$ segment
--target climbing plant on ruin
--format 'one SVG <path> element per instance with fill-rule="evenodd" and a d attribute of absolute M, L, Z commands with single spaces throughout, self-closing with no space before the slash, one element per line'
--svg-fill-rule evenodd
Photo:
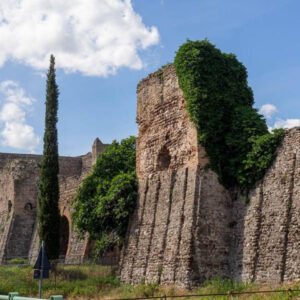
<path fill-rule="evenodd" d="M 253 93 L 247 82 L 247 71 L 243 64 L 237 60 L 236 55 L 223 53 L 207 40 L 199 41 L 188 41 L 178 49 L 174 62 L 180 86 L 184 93 L 189 114 L 197 129 L 199 142 L 204 146 L 210 159 L 209 167 L 217 173 L 222 184 L 227 187 L 238 185 L 246 190 L 252 187 L 257 180 L 261 178 L 274 159 L 276 149 L 284 134 L 282 129 L 269 133 L 265 120 L 253 107 L 254 101 Z"/>
<path fill-rule="evenodd" d="M 137 181 L 135 169 L 135 153 L 136 141 L 134 136 L 127 139 L 123 139 L 120 143 L 116 141 L 109 145 L 104 152 L 100 153 L 92 173 L 86 178 L 78 189 L 73 204 L 74 210 L 72 216 L 73 221 L 78 231 L 83 234 L 87 231 L 90 235 L 91 239 L 96 240 L 95 250 L 96 254 L 100 254 L 104 251 L 112 248 L 121 244 L 125 235 L 129 218 L 135 207 L 137 192 Z"/>
<path fill-rule="evenodd" d="M 46 251 L 49 258 L 52 259 L 58 258 L 59 254 L 59 234 L 60 218 L 58 205 L 59 195 L 58 175 L 59 171 L 58 153 L 57 130 L 56 126 L 58 119 L 57 120 L 58 101 L 59 91 L 56 83 L 55 66 L 55 59 L 53 55 L 50 56 L 50 67 L 47 75 L 46 98 L 46 103 L 44 141 L 43 154 L 40 166 L 39 192 L 38 199 L 39 208 L 38 213 L 38 231 L 40 240 L 45 242 Z"/>

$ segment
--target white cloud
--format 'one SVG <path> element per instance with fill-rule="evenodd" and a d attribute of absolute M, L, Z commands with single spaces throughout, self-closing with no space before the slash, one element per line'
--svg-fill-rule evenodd
<path fill-rule="evenodd" d="M 6 97 L 6 101 L 9 102 L 17 104 L 22 104 L 31 105 L 34 100 L 32 98 L 28 97 L 25 96 L 25 93 L 23 89 L 18 87 L 20 86 L 17 83 L 13 81 L 8 80 L 0 83 L 0 92 L 2 92 Z"/>
<path fill-rule="evenodd" d="M 285 119 L 287 120 L 278 119 L 274 124 L 273 129 L 280 128 L 289 128 L 296 127 L 300 126 L 300 119 Z"/>
<path fill-rule="evenodd" d="M 0 1 L 0 66 L 10 59 L 17 60 L 40 70 L 48 67 L 50 54 L 53 53 L 56 58 L 57 66 L 68 72 L 80 72 L 86 75 L 106 76 L 115 73 L 119 67 L 128 67 L 134 69 L 141 69 L 143 65 L 138 52 L 158 43 L 159 35 L 156 27 L 149 28 L 144 25 L 140 16 L 134 11 L 130 0 L 8 0 Z"/>
<path fill-rule="evenodd" d="M 0 121 L 7 122 L 13 121 L 24 122 L 25 120 L 25 113 L 17 104 L 13 103 L 7 103 L 5 104 L 4 104 L 0 112 Z"/>
<path fill-rule="evenodd" d="M 277 118 L 273 125 L 268 124 L 268 128 L 269 132 L 272 132 L 273 129 L 284 128 L 290 128 L 300 126 L 300 119 L 288 119 L 284 120 L 279 118 Z M 275 113 L 279 112 L 278 111 L 275 105 L 271 104 L 265 104 L 260 108 L 259 113 L 264 115 L 266 118 L 266 119 L 270 121 Z"/>
<path fill-rule="evenodd" d="M 259 113 L 265 116 L 266 119 L 271 119 L 273 115 L 277 112 L 277 110 L 276 106 L 275 106 L 271 104 L 266 104 L 264 105 L 260 108 Z"/>
<path fill-rule="evenodd" d="M 18 149 L 27 150 L 31 152 L 38 146 L 40 139 L 34 132 L 34 128 L 26 123 L 26 112 L 31 110 L 34 99 L 26 96 L 24 91 L 16 82 L 10 81 L 4 81 L 0 83 L 0 98 L 1 102 L 0 113 L 0 141 L 2 145 Z"/>

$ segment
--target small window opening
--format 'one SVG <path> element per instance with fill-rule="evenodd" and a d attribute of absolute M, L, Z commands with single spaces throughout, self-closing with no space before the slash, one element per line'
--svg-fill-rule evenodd
<path fill-rule="evenodd" d="M 161 150 L 158 156 L 157 165 L 157 170 L 160 171 L 168 169 L 171 161 L 171 156 L 169 151 L 167 147 L 164 146 Z"/>
<path fill-rule="evenodd" d="M 24 210 L 26 211 L 30 211 L 34 208 L 33 207 L 31 203 L 26 203 L 24 207 Z"/>

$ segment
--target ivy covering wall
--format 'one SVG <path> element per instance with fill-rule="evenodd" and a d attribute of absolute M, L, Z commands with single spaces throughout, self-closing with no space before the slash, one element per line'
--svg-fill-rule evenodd
<path fill-rule="evenodd" d="M 227 188 L 239 185 L 243 190 L 248 190 L 264 175 L 265 171 L 271 164 L 275 156 L 275 151 L 285 133 L 282 129 L 269 133 L 265 120 L 253 107 L 254 101 L 253 93 L 247 82 L 247 70 L 234 54 L 223 53 L 207 40 L 199 41 L 188 41 L 179 48 L 174 61 L 180 87 L 183 91 L 190 117 L 197 129 L 199 142 L 204 146 L 210 159 L 209 167 L 218 174 L 220 182 Z"/>

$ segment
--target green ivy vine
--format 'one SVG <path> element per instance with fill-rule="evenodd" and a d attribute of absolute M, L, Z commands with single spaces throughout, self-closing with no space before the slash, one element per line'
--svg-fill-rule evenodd
<path fill-rule="evenodd" d="M 207 40 L 197 41 L 188 41 L 179 48 L 174 61 L 180 87 L 183 91 L 190 117 L 197 129 L 199 142 L 204 146 L 210 159 L 209 167 L 218 174 L 220 182 L 227 188 L 237 185 L 247 191 L 252 188 L 257 180 L 261 179 L 275 157 L 276 148 L 280 143 L 284 135 L 284 129 L 275 130 L 269 134 L 265 119 L 253 108 L 254 100 L 252 89 L 248 86 L 246 69 L 242 63 L 238 61 L 235 55 L 223 53 Z"/>

